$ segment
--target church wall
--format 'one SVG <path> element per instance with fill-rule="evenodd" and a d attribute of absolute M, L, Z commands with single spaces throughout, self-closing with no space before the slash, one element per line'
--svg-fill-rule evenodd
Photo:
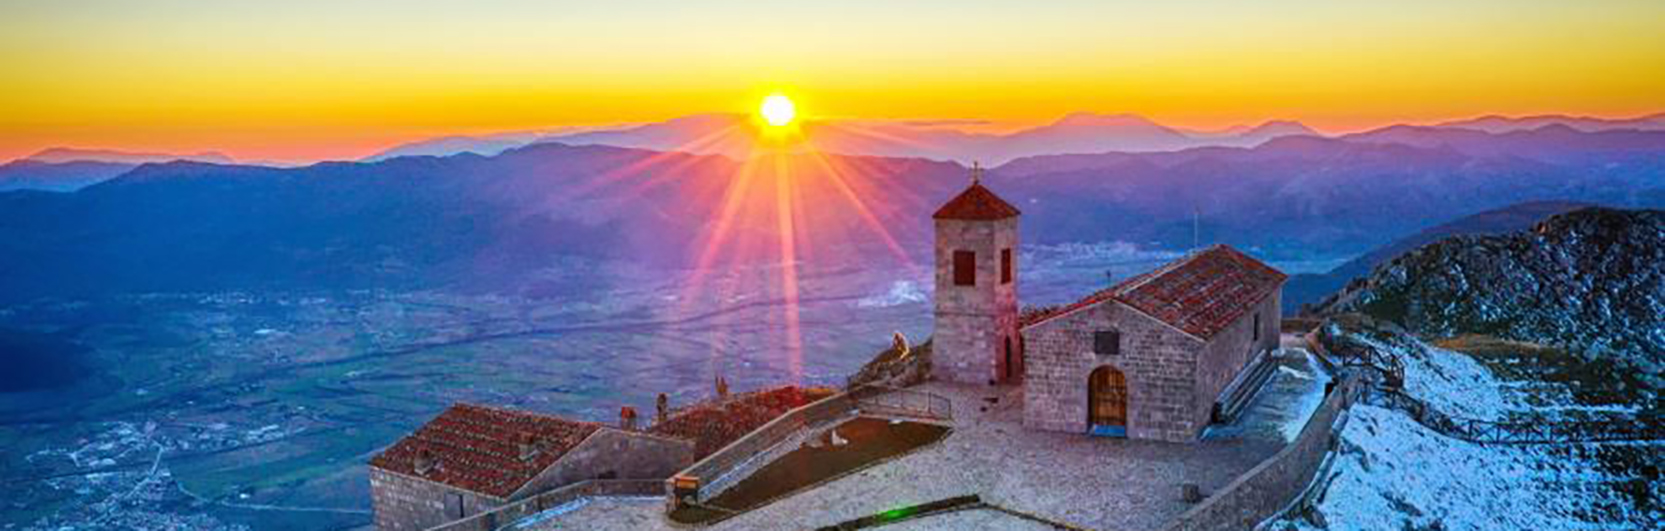
<path fill-rule="evenodd" d="M 694 442 L 646 434 L 605 428 L 595 432 L 507 499 L 518 500 L 576 482 L 609 476 L 619 479 L 663 479 L 692 464 L 695 450 Z M 370 466 L 370 478 L 375 527 L 379 531 L 417 531 L 485 512 L 505 504 L 504 500 L 421 478 L 394 473 Z"/>
<path fill-rule="evenodd" d="M 501 505 L 503 500 L 420 478 L 395 473 L 371 466 L 369 472 L 375 529 L 379 531 L 418 531 L 490 510 Z"/>
<path fill-rule="evenodd" d="M 1088 378 L 1098 366 L 1109 365 L 1123 372 L 1128 386 L 1128 436 L 1132 438 L 1182 442 L 1194 440 L 1206 423 L 1198 423 L 1194 403 L 1195 360 L 1204 343 L 1115 301 L 1108 301 L 1036 324 L 1023 331 L 1028 350 L 1025 386 L 1024 419 L 1029 428 L 1082 433 L 1088 429 Z M 1093 332 L 1110 329 L 1121 331 L 1121 353 L 1110 357 L 1093 353 Z"/>
<path fill-rule="evenodd" d="M 1200 419 L 1205 423 L 1209 420 L 1213 404 L 1226 387 L 1245 366 L 1254 354 L 1262 350 L 1278 348 L 1279 323 L 1281 288 L 1255 304 L 1252 311 L 1246 312 L 1225 329 L 1215 334 L 1199 358 L 1195 393 Z M 1260 316 L 1260 340 L 1254 340 L 1254 316 L 1257 312 Z"/>

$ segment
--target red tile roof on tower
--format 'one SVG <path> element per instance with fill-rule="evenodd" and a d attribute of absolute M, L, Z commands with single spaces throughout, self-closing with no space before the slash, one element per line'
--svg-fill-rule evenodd
<path fill-rule="evenodd" d="M 1133 277 L 1072 304 L 1023 316 L 1021 326 L 1027 327 L 1076 310 L 1114 299 L 1196 337 L 1207 340 L 1227 327 L 1265 297 L 1279 289 L 1287 275 L 1227 245 L 1214 245 L 1200 252 L 1164 265 L 1152 271 Z"/>
<path fill-rule="evenodd" d="M 599 424 L 575 421 L 535 413 L 458 403 L 372 459 L 371 466 L 396 473 L 423 478 L 466 490 L 501 498 L 507 498 L 600 428 Z M 435 464 L 424 473 L 418 473 L 415 462 L 424 453 Z M 537 451 L 523 458 L 521 448 L 523 442 L 530 442 Z"/>
<path fill-rule="evenodd" d="M 974 182 L 968 188 L 942 206 L 932 217 L 935 219 L 976 220 L 988 221 L 1004 219 L 1021 215 L 1019 210 L 999 197 L 979 182 Z"/>

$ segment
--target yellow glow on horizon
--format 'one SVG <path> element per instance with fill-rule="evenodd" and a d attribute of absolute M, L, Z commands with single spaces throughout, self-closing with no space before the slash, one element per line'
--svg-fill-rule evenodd
<path fill-rule="evenodd" d="M 920 0 L 903 6 L 876 0 L 776 3 L 713 0 L 694 7 L 666 0 L 581 5 L 520 0 L 444 1 L 417 11 L 396 0 L 255 2 L 201 2 L 189 0 L 89 0 L 82 2 L 13 2 L 1 7 L 0 56 L 8 74 L 0 89 L 0 161 L 56 146 L 183 152 L 214 150 L 245 160 L 359 158 L 403 142 L 442 136 L 656 121 L 705 112 L 757 114 L 761 88 L 776 89 L 794 99 L 797 125 L 809 119 L 971 119 L 1034 125 L 1077 111 L 1139 114 L 1168 125 L 1206 130 L 1276 119 L 1298 120 L 1324 132 L 1352 131 L 1394 123 L 1426 123 L 1484 115 L 1570 114 L 1626 117 L 1665 111 L 1665 2 L 1654 0 L 1561 1 L 1539 0 L 1412 0 L 1368 2 L 1215 0 L 1058 2 Z"/>

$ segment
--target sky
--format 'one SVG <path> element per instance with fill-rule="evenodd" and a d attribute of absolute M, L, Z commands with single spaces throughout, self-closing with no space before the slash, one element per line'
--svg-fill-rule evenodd
<path fill-rule="evenodd" d="M 56 146 L 175 152 L 217 151 L 245 160 L 299 161 L 364 157 L 398 143 L 443 135 L 651 121 L 704 112 L 749 112 L 768 93 L 784 90 L 807 116 L 869 119 L 985 119 L 1015 126 L 1049 122 L 1069 112 L 1137 113 L 1176 127 L 1212 128 L 1290 118 L 1331 133 L 1397 123 L 1426 123 L 1491 114 L 1559 113 L 1619 117 L 1665 111 L 1665 4 L 1658 0 L 1428 0 L 925 1 L 760 2 L 624 0 L 596 1 L 244 0 L 0 0 L 0 161 Z"/>

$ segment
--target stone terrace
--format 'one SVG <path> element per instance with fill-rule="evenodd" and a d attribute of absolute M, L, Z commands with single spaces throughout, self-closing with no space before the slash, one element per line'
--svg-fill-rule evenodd
<path fill-rule="evenodd" d="M 991 503 L 1077 525 L 1104 530 L 1151 530 L 1193 506 L 1180 501 L 1182 483 L 1199 483 L 1205 495 L 1214 492 L 1282 448 L 1285 443 L 1278 425 L 1303 423 L 1312 410 L 1297 406 L 1322 393 L 1323 381 L 1301 349 L 1283 349 L 1279 371 L 1236 428 L 1194 444 L 1098 438 L 1075 434 L 1033 431 L 1021 426 L 1021 388 L 931 382 L 914 388 L 948 397 L 954 402 L 955 431 L 938 444 L 738 516 L 712 527 L 721 530 L 776 530 L 789 521 L 792 529 L 814 528 L 910 505 L 976 492 Z M 675 529 L 662 517 L 663 503 L 631 503 L 599 501 L 541 522 L 537 529 L 555 529 L 567 526 L 602 529 Z M 978 513 L 930 517 L 917 521 L 916 528 L 932 528 L 936 518 L 984 522 L 995 528 L 1032 529 L 1032 522 Z M 993 406 L 984 399 L 999 397 Z"/>

